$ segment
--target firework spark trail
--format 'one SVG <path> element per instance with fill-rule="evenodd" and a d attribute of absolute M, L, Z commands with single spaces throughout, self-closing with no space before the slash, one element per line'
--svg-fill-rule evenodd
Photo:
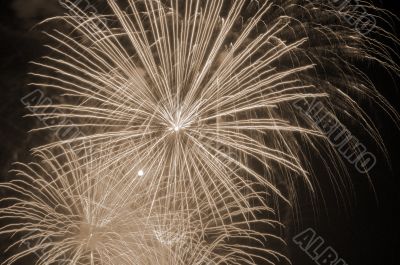
<path fill-rule="evenodd" d="M 246 161 L 252 159 L 260 162 L 266 168 L 270 168 L 267 161 L 273 160 L 294 172 L 306 175 L 297 158 L 278 149 L 266 147 L 262 133 L 269 130 L 296 131 L 313 134 L 317 132 L 290 125 L 285 121 L 270 116 L 267 112 L 278 103 L 304 97 L 294 91 L 305 90 L 308 86 L 301 85 L 295 74 L 313 66 L 307 65 L 279 73 L 269 64 L 303 44 L 305 39 L 286 45 L 275 46 L 270 41 L 288 25 L 280 20 L 262 35 L 254 40 L 237 56 L 233 56 L 248 38 L 263 15 L 271 8 L 271 4 L 265 4 L 251 23 L 245 27 L 242 34 L 222 59 L 216 57 L 234 23 L 238 18 L 244 3 L 234 4 L 226 20 L 216 15 L 221 11 L 222 1 L 207 2 L 204 13 L 200 12 L 199 2 L 190 1 L 182 19 L 175 11 L 170 19 L 159 2 L 147 1 L 145 9 L 150 25 L 145 25 L 135 3 L 131 2 L 132 16 L 123 13 L 114 2 L 110 3 L 137 55 L 138 60 L 126 60 L 132 57 L 117 38 L 118 34 L 110 32 L 92 32 L 83 26 L 81 33 L 93 43 L 93 49 L 81 51 L 71 47 L 83 47 L 71 38 L 61 34 L 75 45 L 71 46 L 66 42 L 60 41 L 71 51 L 88 63 L 72 64 L 63 60 L 47 58 L 58 66 L 40 65 L 55 70 L 64 78 L 35 74 L 57 82 L 58 84 L 36 84 L 63 89 L 69 95 L 81 97 L 83 104 L 53 106 L 69 112 L 63 115 L 72 118 L 90 119 L 90 123 L 79 123 L 81 127 L 110 128 L 110 132 L 96 133 L 80 140 L 91 140 L 101 143 L 110 141 L 117 151 L 117 156 L 109 162 L 128 161 L 132 155 L 140 154 L 142 165 L 162 176 L 171 176 L 176 179 L 191 178 L 184 189 L 194 190 L 192 179 L 206 178 L 201 185 L 206 191 L 211 185 L 224 187 L 229 190 L 235 190 L 237 180 L 244 183 L 243 176 L 249 174 L 275 191 L 279 196 L 283 197 L 266 178 L 250 168 Z M 226 145 L 240 159 L 236 159 L 215 149 L 216 145 Z M 265 54 L 249 64 L 249 60 L 265 46 L 270 46 Z M 94 74 L 90 61 L 94 61 L 101 74 Z M 82 19 L 66 20 L 77 28 Z M 59 66 L 75 68 L 80 74 L 69 72 Z M 240 205 L 242 197 L 234 191 L 230 191 Z M 227 161 L 235 165 L 235 171 L 227 167 Z M 216 60 L 220 62 L 215 71 L 211 69 Z M 136 69 L 144 69 L 146 76 L 142 76 Z M 256 111 L 261 111 L 263 117 L 258 119 Z M 217 34 L 216 41 L 211 41 L 213 34 Z M 173 28 L 173 35 L 167 32 L 168 28 Z M 195 174 L 205 170 L 203 175 Z M 105 62 L 110 60 L 115 66 Z M 75 82 L 68 82 L 69 77 Z M 83 76 L 92 80 L 84 80 Z M 238 174 L 237 167 L 242 171 Z M 171 178 L 172 183 L 178 182 Z M 151 50 L 155 45 L 157 50 Z M 180 193 L 174 188 L 174 193 Z M 67 55 L 70 59 L 75 56 Z"/>
<path fill-rule="evenodd" d="M 11 224 L 0 229 L 1 234 L 29 235 L 17 240 L 8 248 L 12 249 L 22 245 L 33 246 L 10 257 L 4 264 L 12 264 L 33 253 L 43 253 L 36 264 L 48 265 L 57 261 L 63 264 L 201 264 L 207 261 L 211 264 L 218 264 L 226 262 L 230 264 L 250 264 L 263 253 L 263 259 L 269 262 L 285 259 L 280 253 L 267 248 L 262 248 L 262 240 L 282 241 L 272 234 L 257 232 L 250 227 L 257 223 L 272 227 L 281 225 L 276 221 L 267 219 L 254 219 L 249 223 L 237 217 L 241 214 L 234 210 L 230 212 L 228 208 L 237 209 L 235 202 L 228 205 L 220 203 L 219 214 L 225 219 L 230 219 L 229 225 L 217 224 L 209 209 L 209 203 L 204 197 L 201 203 L 201 219 L 195 210 L 189 214 L 173 207 L 166 209 L 166 201 L 173 200 L 176 204 L 188 202 L 178 202 L 168 192 L 160 193 L 155 200 L 143 186 L 133 189 L 131 183 L 123 181 L 118 177 L 128 173 L 119 165 L 102 171 L 98 170 L 103 160 L 109 157 L 105 153 L 100 159 L 92 156 L 89 148 L 86 155 L 87 162 L 83 167 L 79 161 L 77 154 L 70 150 L 61 148 L 59 156 L 45 151 L 37 155 L 41 162 L 28 165 L 19 164 L 16 173 L 17 177 L 9 183 L 0 184 L 2 188 L 12 191 L 16 195 L 2 200 L 0 203 L 9 205 L 0 210 L 2 220 L 13 220 Z M 244 238 L 248 241 L 254 241 L 253 245 L 238 245 L 231 243 Z M 271 210 L 255 206 L 248 208 L 248 213 L 265 210 Z M 188 193 L 185 197 L 194 205 L 194 197 Z M 137 175 L 124 179 L 133 182 Z M 250 200 L 255 195 L 249 195 L 245 198 Z"/>
<path fill-rule="evenodd" d="M 45 242 L 55 237 L 58 244 L 42 257 L 41 264 L 49 264 L 61 253 L 69 254 L 75 264 L 205 264 L 252 264 L 263 255 L 266 262 L 274 264 L 285 257 L 263 245 L 266 240 L 281 240 L 270 232 L 264 234 L 253 229 L 257 222 L 271 227 L 280 226 L 275 220 L 258 219 L 261 211 L 277 219 L 270 201 L 266 202 L 266 192 L 271 193 L 274 199 L 296 204 L 296 181 L 302 178 L 313 192 L 315 181 L 312 168 L 308 161 L 309 153 L 313 152 L 319 156 L 340 195 L 344 197 L 348 182 L 336 177 L 337 173 L 347 173 L 339 153 L 332 147 L 321 129 L 304 117 L 304 113 L 293 106 L 294 102 L 318 99 L 330 114 L 359 124 L 384 149 L 383 142 L 373 123 L 357 103 L 360 96 L 376 102 L 395 121 L 399 120 L 398 114 L 376 90 L 366 75 L 357 66 L 357 61 L 369 61 L 397 74 L 399 69 L 394 60 L 390 48 L 348 26 L 342 14 L 329 5 L 305 0 L 241 1 L 157 0 L 127 1 L 128 9 L 113 0 L 108 0 L 112 15 L 87 14 L 72 6 L 68 16 L 55 18 L 64 22 L 72 32 L 53 31 L 47 35 L 58 44 L 48 46 L 53 55 L 35 63 L 40 70 L 31 74 L 38 80 L 31 85 L 58 90 L 65 98 L 67 103 L 36 106 L 34 115 L 57 124 L 36 130 L 69 127 L 80 127 L 85 136 L 59 141 L 34 149 L 51 170 L 37 164 L 19 172 L 23 180 L 1 185 L 28 199 L 10 198 L 17 203 L 1 210 L 5 217 L 32 220 L 32 224 L 20 223 L 3 228 L 2 233 L 42 231 L 34 236 L 43 239 L 37 248 L 48 248 Z M 377 27 L 373 31 L 394 42 L 399 41 L 383 28 Z M 37 249 L 21 252 L 8 260 L 7 265 Z M 64 226 L 61 230 L 52 223 L 37 223 L 39 216 L 46 217 L 43 222 L 55 221 Z M 98 222 L 111 222 L 107 228 L 98 230 Z M 30 184 L 37 194 L 21 190 Z M 61 121 L 66 118 L 73 123 L 67 125 Z M 245 12 L 251 13 L 250 19 L 245 18 Z"/>
<path fill-rule="evenodd" d="M 357 103 L 357 96 L 365 96 L 375 101 L 395 120 L 399 116 L 376 91 L 367 77 L 351 61 L 359 58 L 380 64 L 396 72 L 399 68 L 390 57 L 390 48 L 346 26 L 335 9 L 326 4 L 290 0 L 251 2 L 238 1 L 230 4 L 227 13 L 221 16 L 225 1 L 129 1 L 129 9 L 121 9 L 115 1 L 109 1 L 116 22 L 108 27 L 98 27 L 94 16 L 88 16 L 78 9 L 74 9 L 75 15 L 60 18 L 74 29 L 71 35 L 57 31 L 48 35 L 59 43 L 58 47 L 48 46 L 55 54 L 37 65 L 54 73 L 32 73 L 41 80 L 33 85 L 57 89 L 73 99 L 67 104 L 36 107 L 40 109 L 56 108 L 58 113 L 38 115 L 48 119 L 69 118 L 85 131 L 86 136 L 57 142 L 43 147 L 50 148 L 62 144 L 80 144 L 90 141 L 97 147 L 109 143 L 115 156 L 103 166 L 120 162 L 131 163 L 131 157 L 136 156 L 144 171 L 152 171 L 154 175 L 165 176 L 172 185 L 171 192 L 179 194 L 180 190 L 194 190 L 193 183 L 199 178 L 203 179 L 202 186 L 206 193 L 209 187 L 225 187 L 239 203 L 241 195 L 234 189 L 246 178 L 262 183 L 280 197 L 285 199 L 275 185 L 283 180 L 294 193 L 293 181 L 300 175 L 310 186 L 313 181 L 307 171 L 313 171 L 307 164 L 308 152 L 320 153 L 327 165 L 328 172 L 332 177 L 345 168 L 338 153 L 324 139 L 323 132 L 301 115 L 292 105 L 295 100 L 319 98 L 335 116 L 340 113 L 349 120 L 356 121 L 381 145 L 382 141 L 372 122 Z M 251 18 L 240 23 L 243 11 L 251 5 L 257 10 Z M 394 36 L 377 27 L 374 31 L 396 41 Z M 255 170 L 254 163 L 263 169 L 262 175 Z M 280 168 L 279 176 L 274 176 L 276 168 Z M 230 152 L 220 152 L 220 145 Z M 298 141 L 298 135 L 302 135 L 302 141 Z M 60 124 L 53 127 L 64 127 Z"/>
<path fill-rule="evenodd" d="M 144 221 L 140 219 L 142 208 L 130 209 L 125 201 L 128 191 L 122 187 L 119 180 L 109 177 L 122 173 L 117 170 L 98 171 L 92 160 L 86 168 L 76 164 L 72 153 L 65 150 L 65 156 L 61 159 L 47 153 L 43 153 L 39 156 L 44 162 L 30 165 L 20 165 L 16 172 L 18 177 L 14 180 L 1 186 L 14 192 L 19 196 L 2 200 L 3 203 L 8 202 L 11 206 L 1 209 L 1 219 L 18 220 L 2 229 L 0 233 L 31 233 L 31 235 L 16 242 L 9 247 L 12 248 L 29 241 L 39 242 L 34 247 L 20 252 L 5 262 L 5 264 L 10 264 L 25 256 L 39 251 L 45 254 L 38 259 L 38 264 L 51 264 L 58 260 L 67 264 L 67 260 L 73 264 L 84 264 L 92 260 L 91 264 L 100 261 L 104 264 L 114 264 L 112 260 L 118 258 L 118 264 L 125 264 L 140 263 L 140 260 L 145 258 L 146 245 L 133 247 L 128 245 L 139 241 L 146 236 L 146 227 Z M 114 192 L 110 193 L 113 187 L 118 189 L 118 193 Z M 95 177 L 102 180 L 95 183 L 93 182 Z M 67 164 L 62 164 L 64 159 Z"/>

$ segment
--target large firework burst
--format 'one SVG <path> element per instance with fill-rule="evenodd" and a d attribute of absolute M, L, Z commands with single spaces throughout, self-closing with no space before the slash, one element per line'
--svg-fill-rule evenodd
<path fill-rule="evenodd" d="M 106 154 L 93 156 L 88 152 L 85 158 L 87 163 L 83 166 L 75 153 L 69 149 L 61 149 L 60 155 L 42 151 L 36 156 L 40 162 L 29 165 L 19 164 L 14 181 L 0 185 L 15 194 L 15 197 L 10 197 L 0 201 L 5 206 L 0 211 L 2 220 L 10 221 L 10 225 L 3 227 L 0 233 L 19 235 L 10 248 L 25 249 L 7 259 L 4 264 L 12 264 L 27 256 L 34 254 L 38 257 L 36 264 L 156 264 L 251 264 L 257 258 L 272 262 L 286 258 L 274 250 L 262 247 L 266 241 L 282 241 L 272 234 L 253 230 L 256 223 L 271 227 L 281 226 L 278 222 L 271 219 L 262 219 L 242 220 L 236 203 L 227 204 L 219 203 L 218 214 L 227 224 L 219 223 L 209 208 L 209 203 L 204 197 L 200 203 L 198 197 L 192 196 L 187 192 L 185 201 L 178 201 L 174 194 L 160 190 L 156 197 L 135 179 L 137 175 L 121 178 L 129 173 L 120 165 L 98 170 L 111 157 Z M 202 210 L 200 217 L 197 211 L 183 211 L 175 205 L 190 203 L 193 208 L 195 197 Z M 273 211 L 262 207 L 252 206 L 247 209 L 248 215 L 263 211 Z M 236 244 L 244 239 L 252 244 Z M 250 199 L 255 195 L 248 195 L 246 199 Z"/>
<path fill-rule="evenodd" d="M 78 126 L 84 132 L 84 136 L 65 139 L 41 148 L 49 148 L 62 144 L 81 144 L 91 140 L 96 147 L 107 143 L 116 156 L 106 164 L 120 162 L 132 164 L 132 157 L 139 157 L 134 165 L 141 165 L 143 171 L 167 178 L 170 183 L 178 183 L 171 192 L 179 193 L 181 189 L 194 191 L 193 183 L 200 179 L 205 193 L 211 187 L 223 187 L 231 192 L 231 197 L 241 201 L 235 187 L 248 185 L 248 181 L 262 183 L 280 197 L 285 197 L 276 187 L 281 181 L 294 193 L 293 182 L 298 175 L 311 184 L 307 157 L 310 152 L 320 153 L 333 177 L 342 167 L 339 154 L 325 138 L 324 132 L 312 121 L 304 117 L 304 113 L 293 106 L 293 102 L 301 100 L 308 101 L 318 99 L 335 118 L 356 121 L 380 143 L 379 134 L 355 99 L 360 95 L 373 100 L 395 118 L 399 117 L 375 90 L 373 85 L 356 65 L 357 60 L 374 62 L 396 71 L 397 67 L 390 57 L 389 48 L 351 27 L 333 5 L 301 0 L 256 1 L 129 1 L 128 9 L 121 9 L 116 1 L 108 1 L 113 12 L 112 16 L 103 17 L 87 15 L 78 9 L 72 9 L 74 16 L 60 18 L 74 30 L 69 34 L 57 31 L 48 35 L 59 43 L 51 48 L 54 55 L 37 64 L 53 73 L 34 73 L 40 80 L 34 85 L 58 89 L 71 99 L 65 104 L 38 106 L 39 116 L 53 120 L 68 119 L 69 123 L 59 123 L 49 128 Z M 395 38 L 377 26 L 374 32 L 385 34 L 389 40 Z M 351 13 L 345 15 L 357 17 L 357 12 Z"/>
<path fill-rule="evenodd" d="M 3 229 L 4 233 L 38 231 L 27 239 L 41 238 L 37 248 L 47 249 L 46 241 L 55 237 L 58 244 L 40 258 L 41 264 L 52 264 L 61 252 L 67 254 L 72 264 L 98 263 L 105 264 L 253 264 L 264 254 L 277 259 L 283 257 L 277 252 L 252 245 L 264 244 L 264 238 L 274 238 L 271 233 L 256 232 L 253 227 L 255 223 L 279 225 L 271 220 L 258 219 L 258 211 L 273 212 L 265 198 L 266 192 L 289 203 L 296 203 L 296 179 L 301 178 L 313 189 L 312 168 L 307 161 L 310 152 L 316 152 L 332 176 L 343 171 L 344 165 L 338 152 L 332 146 L 324 132 L 298 108 L 298 102 L 307 105 L 316 99 L 335 120 L 356 122 L 380 144 L 381 140 L 375 127 L 358 103 L 358 98 L 366 97 L 385 110 L 395 120 L 399 116 L 377 91 L 357 63 L 367 61 L 395 72 L 399 71 L 389 48 L 348 24 L 348 17 L 359 18 L 361 14 L 355 11 L 339 11 L 331 4 L 301 0 L 229 1 L 171 0 L 129 0 L 127 7 L 114 0 L 108 0 L 112 15 L 87 14 L 73 6 L 68 16 L 56 18 L 65 23 L 70 32 L 55 31 L 47 35 L 58 43 L 50 47 L 52 54 L 36 64 L 42 69 L 32 74 L 38 80 L 32 85 L 55 89 L 65 96 L 64 103 L 34 106 L 35 116 L 53 123 L 44 129 L 79 128 L 82 133 L 77 137 L 64 138 L 36 149 L 51 168 L 51 173 L 39 166 L 43 174 L 29 167 L 30 173 L 19 172 L 32 183 L 37 195 L 22 190 L 27 181 L 2 185 L 28 199 L 16 199 L 16 204 L 4 209 L 7 217 L 34 220 L 45 217 L 42 223 L 20 223 Z M 389 41 L 398 41 L 382 28 L 375 27 L 373 33 L 385 35 Z M 67 168 L 53 155 L 61 148 Z M 37 250 L 35 248 L 11 257 L 8 263 Z M 47 217 L 63 227 L 47 224 Z M 108 228 L 100 228 L 99 222 L 110 224 Z M 252 243 L 242 243 L 243 237 Z M 333 183 L 346 183 L 335 179 Z M 265 258 L 270 263 L 277 261 Z"/>

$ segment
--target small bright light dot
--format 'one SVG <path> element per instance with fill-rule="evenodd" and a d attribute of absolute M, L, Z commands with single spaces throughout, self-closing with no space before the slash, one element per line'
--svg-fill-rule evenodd
<path fill-rule="evenodd" d="M 177 132 L 181 129 L 180 128 L 179 126 L 175 126 L 174 128 L 175 132 Z"/>
<path fill-rule="evenodd" d="M 138 176 L 142 177 L 143 175 L 144 177 L 144 173 L 145 174 L 143 170 L 139 170 L 141 171 L 138 171 Z"/>

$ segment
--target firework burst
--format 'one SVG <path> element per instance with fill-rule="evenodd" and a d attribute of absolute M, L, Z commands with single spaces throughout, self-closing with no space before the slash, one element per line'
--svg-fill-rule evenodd
<path fill-rule="evenodd" d="M 185 195 L 186 200 L 181 202 L 169 192 L 160 190 L 156 198 L 135 180 L 138 176 L 122 177 L 129 173 L 119 166 L 98 170 L 110 157 L 105 154 L 93 157 L 87 148 L 85 159 L 89 159 L 83 167 L 76 153 L 68 149 L 61 149 L 60 155 L 46 152 L 38 153 L 37 157 L 41 162 L 28 165 L 19 164 L 15 172 L 17 177 L 9 183 L 1 184 L 1 188 L 11 191 L 16 196 L 2 199 L 1 220 L 9 221 L 10 225 L 1 228 L 0 233 L 18 235 L 18 239 L 8 248 L 26 249 L 10 257 L 4 264 L 13 264 L 26 256 L 34 254 L 39 258 L 35 264 L 121 264 L 212 264 L 230 263 L 251 264 L 255 259 L 260 258 L 270 262 L 286 258 L 278 252 L 264 247 L 263 243 L 270 241 L 283 242 L 272 234 L 254 231 L 254 224 L 261 224 L 272 228 L 280 226 L 279 222 L 269 219 L 242 220 L 236 203 L 227 204 L 219 203 L 218 213 L 227 224 L 218 223 L 209 208 L 209 202 L 204 199 L 199 203 L 198 196 Z M 193 209 L 195 197 L 202 210 L 200 217 L 197 211 L 183 211 L 175 205 L 190 203 Z M 264 207 L 251 206 L 247 209 L 248 215 L 264 211 L 273 211 Z M 244 239 L 252 243 L 238 245 L 234 243 Z M 255 195 L 249 195 L 245 197 L 250 200 Z"/>
<path fill-rule="evenodd" d="M 345 172 L 345 166 L 338 151 L 334 149 L 323 129 L 306 117 L 295 103 L 302 102 L 306 105 L 317 100 L 334 120 L 356 122 L 384 148 L 378 132 L 358 102 L 361 97 L 371 100 L 397 122 L 400 117 L 376 90 L 357 63 L 368 61 L 395 73 L 399 70 L 388 47 L 350 26 L 345 17 L 360 18 L 357 11 L 340 12 L 330 4 L 304 0 L 244 1 L 157 0 L 127 1 L 127 6 L 122 6 L 118 1 L 108 0 L 111 15 L 86 14 L 72 5 L 68 16 L 55 18 L 67 25 L 71 32 L 55 31 L 47 35 L 58 44 L 48 46 L 53 54 L 36 63 L 40 70 L 31 74 L 37 79 L 32 85 L 56 90 L 65 97 L 63 103 L 33 106 L 34 115 L 53 124 L 37 130 L 80 128 L 80 137 L 67 137 L 36 149 L 51 172 L 39 165 L 19 172 L 26 180 L 2 185 L 28 199 L 11 199 L 15 204 L 3 210 L 7 217 L 43 221 L 34 225 L 21 223 L 3 229 L 4 233 L 39 231 L 27 239 L 40 238 L 39 248 L 47 249 L 46 240 L 56 238 L 57 244 L 39 260 L 44 264 L 51 264 L 64 252 L 73 263 L 133 264 L 253 264 L 265 254 L 267 262 L 273 264 L 284 257 L 264 246 L 266 239 L 280 240 L 271 233 L 259 233 L 254 228 L 256 223 L 279 227 L 276 216 L 266 220 L 259 218 L 258 212 L 274 213 L 266 196 L 267 191 L 276 199 L 296 204 L 296 179 L 303 179 L 313 191 L 314 178 L 308 159 L 311 153 L 317 154 L 338 187 L 346 186 L 346 182 L 335 178 L 336 174 Z M 388 41 L 397 42 L 396 37 L 376 26 L 371 34 L 385 35 Z M 9 263 L 37 250 L 32 249 L 10 258 Z M 30 182 L 38 195 L 21 190 Z M 55 154 L 61 148 L 66 167 Z M 253 243 L 242 243 L 244 238 Z"/>
<path fill-rule="evenodd" d="M 90 140 L 96 147 L 108 143 L 115 156 L 107 164 L 122 162 L 132 164 L 132 157 L 137 157 L 141 172 L 149 172 L 167 178 L 169 183 L 183 183 L 174 187 L 171 192 L 178 194 L 180 189 L 195 190 L 192 184 L 200 179 L 205 193 L 211 187 L 223 187 L 239 202 L 241 198 L 235 187 L 248 185 L 247 181 L 261 183 L 281 198 L 286 197 L 275 187 L 282 182 L 295 195 L 294 181 L 299 175 L 312 187 L 307 161 L 309 152 L 319 153 L 332 177 L 344 168 L 340 156 L 326 138 L 323 131 L 292 105 L 296 101 L 319 100 L 333 117 L 357 122 L 381 145 L 379 134 L 355 99 L 360 96 L 371 99 L 387 111 L 392 118 L 398 119 L 398 115 L 375 90 L 372 84 L 357 66 L 356 61 L 366 60 L 396 71 L 398 66 L 390 58 L 389 48 L 348 26 L 339 12 L 327 4 L 304 1 L 153 1 L 129 1 L 128 9 L 121 9 L 116 1 L 108 1 L 113 12 L 106 25 L 100 16 L 90 16 L 77 9 L 72 10 L 75 15 L 60 18 L 74 30 L 70 35 L 57 31 L 48 35 L 60 45 L 51 47 L 54 57 L 45 57 L 45 62 L 37 64 L 53 74 L 33 73 L 40 81 L 33 85 L 57 89 L 70 99 L 64 104 L 37 106 L 39 117 L 52 120 L 69 119 L 68 126 L 60 123 L 45 128 L 80 127 L 85 135 L 62 140 L 40 148 L 50 148 L 62 144 L 74 144 L 78 147 Z M 394 41 L 394 36 L 377 27 L 374 32 L 384 34 Z M 252 13 L 249 19 L 245 18 L 247 13 Z"/>

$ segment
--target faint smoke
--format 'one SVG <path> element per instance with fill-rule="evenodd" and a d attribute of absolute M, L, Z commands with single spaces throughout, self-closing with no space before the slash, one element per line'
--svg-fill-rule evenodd
<path fill-rule="evenodd" d="M 15 11 L 18 18 L 23 19 L 31 19 L 48 17 L 56 15 L 61 13 L 62 9 L 59 4 L 57 0 L 13 0 L 12 7 Z"/>

